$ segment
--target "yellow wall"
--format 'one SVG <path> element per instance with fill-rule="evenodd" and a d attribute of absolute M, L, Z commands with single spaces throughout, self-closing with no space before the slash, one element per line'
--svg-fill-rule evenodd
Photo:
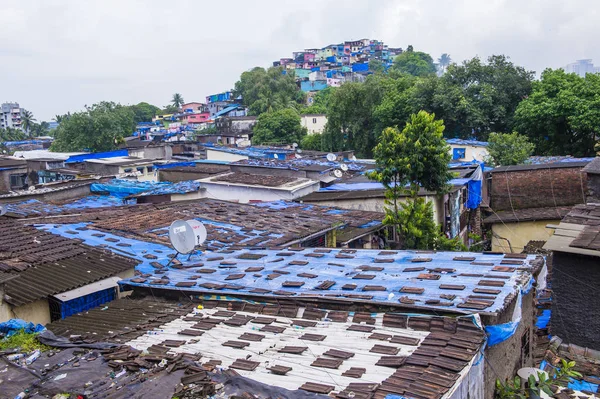
<path fill-rule="evenodd" d="M 452 156 L 454 148 L 465 148 L 465 157 L 460 161 L 470 161 L 474 160 L 483 161 L 489 154 L 489 153 L 486 147 L 472 146 L 468 145 L 450 144 L 450 153 Z"/>
<path fill-rule="evenodd" d="M 518 253 L 522 252 L 526 244 L 532 240 L 543 241 L 547 241 L 549 237 L 553 234 L 553 230 L 545 227 L 549 224 L 558 224 L 561 220 L 544 220 L 542 221 L 536 221 L 512 223 L 499 223 L 493 224 L 492 229 L 493 234 L 492 241 L 492 250 L 508 253 Z M 510 240 L 510 247 L 506 240 Z"/>

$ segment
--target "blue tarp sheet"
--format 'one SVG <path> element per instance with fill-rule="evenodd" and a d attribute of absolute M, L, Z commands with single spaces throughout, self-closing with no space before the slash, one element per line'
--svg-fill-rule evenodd
<path fill-rule="evenodd" d="M 581 391 L 586 391 L 597 392 L 598 390 L 599 385 L 588 382 L 581 380 L 572 380 L 572 381 L 568 383 L 568 388 L 571 389 Z"/>
<path fill-rule="evenodd" d="M 551 311 L 550 309 L 547 309 L 543 310 L 541 315 L 537 318 L 536 324 L 535 324 L 538 329 L 543 329 L 547 327 L 551 317 Z"/>
<path fill-rule="evenodd" d="M 44 331 L 46 328 L 40 324 L 36 324 L 19 319 L 11 319 L 5 322 L 0 323 L 0 332 L 4 334 L 9 337 L 22 331 L 26 333 L 36 333 Z"/>
<path fill-rule="evenodd" d="M 91 191 L 97 193 L 104 193 L 108 192 L 111 196 L 121 197 L 121 198 L 142 193 L 161 194 L 184 194 L 189 192 L 198 190 L 200 184 L 193 181 L 186 181 L 177 183 L 165 182 L 143 182 L 132 180 L 114 179 L 106 183 L 95 183 L 91 185 Z"/>
<path fill-rule="evenodd" d="M 71 163 L 82 162 L 89 159 L 97 159 L 106 158 L 121 157 L 128 156 L 128 152 L 125 148 L 121 150 L 117 150 L 113 151 L 84 154 L 70 156 L 65 162 L 65 164 Z"/>

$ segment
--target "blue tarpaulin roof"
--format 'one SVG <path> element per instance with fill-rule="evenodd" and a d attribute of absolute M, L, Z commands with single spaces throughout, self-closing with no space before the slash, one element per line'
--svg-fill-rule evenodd
<path fill-rule="evenodd" d="M 128 156 L 128 152 L 125 148 L 120 150 L 116 150 L 112 151 L 84 154 L 70 156 L 65 162 L 65 164 L 72 163 L 83 162 L 89 159 L 97 159 L 119 157 Z"/>
<path fill-rule="evenodd" d="M 474 140 L 464 139 L 454 138 L 450 138 L 452 139 L 445 139 L 448 144 L 460 145 L 475 146 L 479 146 L 486 147 L 488 146 L 488 142 Z"/>
<path fill-rule="evenodd" d="M 124 197 L 144 193 L 152 193 L 152 195 L 163 194 L 183 194 L 198 190 L 200 184 L 193 181 L 186 181 L 177 183 L 165 182 L 139 181 L 135 180 L 114 179 L 106 183 L 95 183 L 91 185 L 91 191 L 95 193 L 108 193 L 113 196 L 120 197 Z"/>
<path fill-rule="evenodd" d="M 530 282 L 532 269 L 535 256 L 531 255 L 517 268 L 506 271 L 496 269 L 505 258 L 501 255 L 491 254 L 441 252 L 424 254 L 417 251 L 389 251 L 328 249 L 316 251 L 311 248 L 296 248 L 292 250 L 239 250 L 195 255 L 189 260 L 181 257 L 182 267 L 166 269 L 167 264 L 176 251 L 167 246 L 123 237 L 109 233 L 102 237 L 94 236 L 94 230 L 82 230 L 86 223 L 60 225 L 48 224 L 37 227 L 62 236 L 71 237 L 68 232 L 77 229 L 79 239 L 91 246 L 105 246 L 119 254 L 123 251 L 118 243 L 130 244 L 126 251 L 142 262 L 135 269 L 152 276 L 143 282 L 126 281 L 127 284 L 194 293 L 226 294 L 274 297 L 307 295 L 316 296 L 326 296 L 329 300 L 360 301 L 399 305 L 399 299 L 403 297 L 414 300 L 414 306 L 425 308 L 466 313 L 497 312 L 505 308 L 508 297 L 514 295 Z M 490 275 L 495 282 L 500 281 L 505 285 L 492 287 L 498 294 L 489 298 L 489 306 L 484 309 L 469 307 L 469 296 L 477 293 L 481 288 L 487 288 L 485 275 Z M 176 286 L 177 282 L 190 281 L 191 275 L 198 275 L 200 269 L 210 269 L 211 273 L 198 280 L 198 284 L 210 282 L 222 288 L 213 289 L 199 286 L 185 288 Z M 164 266 L 166 273 L 155 274 L 156 268 L 143 256 L 149 253 L 157 257 L 151 262 L 157 262 Z M 159 287 L 151 284 L 153 280 L 167 275 L 168 283 Z M 300 281 L 304 283 L 301 287 L 281 287 L 284 281 Z M 401 292 L 401 288 L 423 288 L 423 293 Z M 330 280 L 334 285 L 328 289 L 319 289 L 319 284 Z M 259 272 L 244 272 L 248 267 L 261 267 Z M 228 281 L 228 275 L 241 274 L 235 281 Z M 434 273 L 437 279 L 430 279 L 421 273 Z M 442 294 L 454 294 L 455 298 L 440 298 Z M 341 288 L 348 284 L 356 284 L 354 289 Z M 462 261 L 466 257 L 468 261 L 475 257 L 476 263 Z M 302 272 L 312 274 L 318 277 L 302 276 Z M 368 286 L 384 288 L 372 290 Z"/>

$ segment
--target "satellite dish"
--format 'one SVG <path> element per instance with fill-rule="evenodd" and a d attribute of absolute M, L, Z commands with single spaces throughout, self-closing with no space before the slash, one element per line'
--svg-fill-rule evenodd
<path fill-rule="evenodd" d="M 349 159 L 352 161 L 356 161 L 357 159 L 355 155 L 351 155 L 353 156 Z"/>
<path fill-rule="evenodd" d="M 298 148 L 297 147 L 296 151 L 299 155 L 300 154 L 302 153 L 302 149 Z"/>
<path fill-rule="evenodd" d="M 303 157 L 299 154 L 295 154 L 295 158 L 297 159 L 301 159 Z"/>
<path fill-rule="evenodd" d="M 2 216 L 6 214 L 7 213 L 7 209 L 5 205 L 0 205 L 0 216 Z"/>
<path fill-rule="evenodd" d="M 340 169 L 344 172 L 348 171 L 349 168 L 348 167 L 346 164 L 341 164 L 340 167 Z"/>
<path fill-rule="evenodd" d="M 328 161 L 332 162 L 336 160 L 337 158 L 335 154 L 331 153 L 328 153 L 326 157 Z"/>
<path fill-rule="evenodd" d="M 30 191 L 35 191 L 35 186 L 31 186 L 28 188 L 28 191 L 32 192 Z"/>
<path fill-rule="evenodd" d="M 334 172 L 333 171 L 335 177 L 340 178 L 343 176 L 343 172 L 341 170 L 337 169 L 335 169 Z"/>
<path fill-rule="evenodd" d="M 298 144 L 294 142 L 292 145 L 292 148 L 296 149 L 298 146 Z"/>
<path fill-rule="evenodd" d="M 180 220 L 176 220 L 169 226 L 169 238 L 173 247 L 178 253 L 187 254 L 191 253 L 197 245 L 201 245 L 206 239 L 207 234 L 206 229 L 201 222 L 194 220 L 184 221 Z"/>

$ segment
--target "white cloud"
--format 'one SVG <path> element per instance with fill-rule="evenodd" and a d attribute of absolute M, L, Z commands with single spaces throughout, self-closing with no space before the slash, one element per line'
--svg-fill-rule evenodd
<path fill-rule="evenodd" d="M 182 1 L 174 3 L 152 0 L 41 0 L 24 2 L 0 0 L 0 101 L 17 100 L 40 119 L 50 119 L 56 114 L 81 109 L 84 105 L 103 100 L 131 103 L 145 101 L 164 106 L 174 92 L 181 92 L 186 100 L 201 100 L 207 95 L 231 88 L 241 72 L 257 65 L 268 66 L 273 60 L 290 55 L 292 51 L 363 37 L 383 40 L 391 46 L 405 47 L 409 44 L 436 57 L 445 51 L 458 61 L 478 55 L 507 54 L 517 63 L 539 72 L 546 67 L 560 67 L 579 58 L 595 58 L 600 65 L 600 29 L 596 23 L 600 12 L 600 5 L 595 0 L 493 0 L 481 1 L 383 0 L 370 2 L 309 0 L 302 2 L 265 0 L 252 2 L 236 0 L 226 2 Z"/>

